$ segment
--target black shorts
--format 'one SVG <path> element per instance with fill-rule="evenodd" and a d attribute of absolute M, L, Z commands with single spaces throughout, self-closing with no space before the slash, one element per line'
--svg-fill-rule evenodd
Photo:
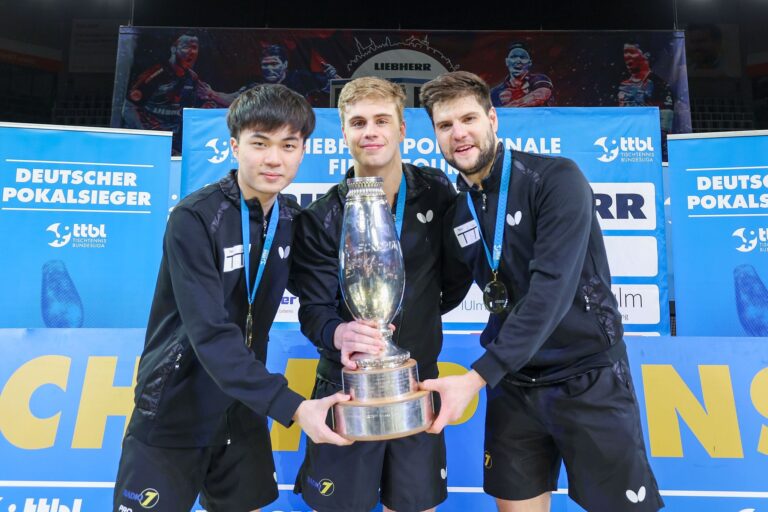
<path fill-rule="evenodd" d="M 611 367 L 600 368 L 557 384 L 537 387 L 518 386 L 504 380 L 495 389 L 489 389 L 486 415 L 484 469 L 484 490 L 492 496 L 506 500 L 525 500 L 556 489 L 562 459 L 565 463 L 570 497 L 588 511 L 635 512 L 656 511 L 664 506 L 657 484 L 647 459 L 641 427 L 639 411 L 628 367 L 625 361 L 618 361 Z"/>
<path fill-rule="evenodd" d="M 307 438 L 305 458 L 297 478 L 294 492 L 301 493 L 306 503 L 318 512 L 359 512 L 373 509 L 379 501 L 389 508 L 398 512 L 418 512 L 434 507 L 447 498 L 447 473 L 445 443 L 443 434 L 436 435 L 421 433 L 408 437 L 386 441 L 359 441 L 349 446 L 342 447 L 326 444 L 316 444 Z M 321 398 L 335 393 L 340 390 L 340 386 L 318 377 L 312 398 Z"/>
<path fill-rule="evenodd" d="M 277 499 L 278 493 L 270 440 L 265 420 L 263 427 L 248 434 L 246 438 L 228 445 L 196 448 L 171 448 L 148 446 L 129 434 L 124 438 L 114 495 L 114 512 L 138 511 L 152 508 L 152 512 L 189 512 L 199 494 L 201 503 L 208 512 L 250 511 L 264 506 Z"/>

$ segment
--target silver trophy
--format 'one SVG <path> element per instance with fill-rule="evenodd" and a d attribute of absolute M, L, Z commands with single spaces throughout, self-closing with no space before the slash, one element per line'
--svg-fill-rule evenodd
<path fill-rule="evenodd" d="M 383 188 L 383 179 L 378 177 L 349 178 L 339 254 L 340 282 L 345 303 L 356 320 L 376 322 L 387 347 L 379 355 L 357 354 L 352 358 L 357 364 L 357 370 L 342 369 L 343 391 L 351 396 L 351 400 L 334 406 L 334 430 L 345 437 L 355 440 L 379 440 L 403 437 L 426 430 L 435 418 L 431 392 L 418 390 L 418 373 L 416 361 L 410 358 L 410 353 L 392 343 L 392 334 L 388 327 L 399 310 L 404 293 L 405 277 L 403 258 L 391 213 Z"/>

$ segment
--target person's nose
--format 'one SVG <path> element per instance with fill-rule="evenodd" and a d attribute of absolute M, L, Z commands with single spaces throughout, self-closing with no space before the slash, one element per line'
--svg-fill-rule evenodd
<path fill-rule="evenodd" d="M 281 165 L 281 161 L 279 157 L 279 150 L 277 146 L 273 145 L 266 149 L 264 160 L 265 164 L 269 166 L 274 167 Z"/>
<path fill-rule="evenodd" d="M 462 123 L 455 123 L 452 127 L 451 134 L 452 138 L 456 141 L 461 141 L 466 137 L 468 132 L 465 128 Z"/>

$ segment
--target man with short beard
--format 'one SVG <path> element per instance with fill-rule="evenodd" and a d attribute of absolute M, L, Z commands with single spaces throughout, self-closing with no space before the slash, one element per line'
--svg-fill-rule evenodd
<path fill-rule="evenodd" d="M 467 374 L 424 381 L 421 388 L 441 393 L 442 408 L 430 431 L 439 433 L 449 421 L 457 420 L 482 387 L 487 386 L 484 470 L 484 491 L 495 497 L 502 512 L 547 512 L 563 460 L 567 467 L 569 496 L 590 512 L 655 511 L 664 506 L 647 459 L 617 303 L 611 289 L 608 261 L 589 183 L 572 160 L 505 150 L 497 137 L 498 121 L 487 84 L 474 74 L 460 71 L 442 75 L 422 86 L 420 99 L 431 118 L 443 157 L 460 172 L 457 182 L 460 194 L 446 218 L 454 227 L 453 248 L 471 268 L 491 315 L 480 339 L 484 352 Z"/>

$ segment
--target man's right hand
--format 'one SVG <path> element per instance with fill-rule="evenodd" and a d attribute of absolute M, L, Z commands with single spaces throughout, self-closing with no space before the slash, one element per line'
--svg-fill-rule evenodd
<path fill-rule="evenodd" d="M 485 380 L 473 369 L 465 374 L 425 380 L 419 384 L 420 389 L 437 392 L 440 394 L 441 403 L 439 415 L 427 431 L 428 433 L 437 434 L 441 432 L 449 422 L 454 422 L 460 418 L 472 400 L 486 384 Z"/>
<path fill-rule="evenodd" d="M 374 322 L 351 321 L 346 323 L 339 324 L 334 333 L 334 346 L 341 351 L 341 363 L 346 367 L 352 370 L 357 370 L 357 364 L 349 358 L 353 353 L 360 353 L 376 355 L 381 352 L 385 345 L 379 330 Z"/>
<path fill-rule="evenodd" d="M 322 399 L 306 400 L 301 403 L 294 414 L 293 419 L 316 444 L 327 443 L 342 446 L 350 445 L 353 441 L 346 439 L 333 431 L 326 425 L 326 418 L 329 410 L 336 403 L 349 400 L 351 397 L 340 392 Z"/>

